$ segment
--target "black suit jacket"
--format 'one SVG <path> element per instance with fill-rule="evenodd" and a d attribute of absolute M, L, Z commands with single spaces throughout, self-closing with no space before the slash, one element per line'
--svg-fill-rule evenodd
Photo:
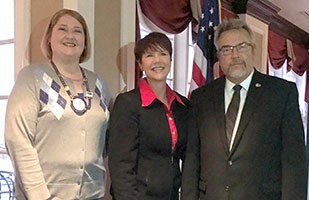
<path fill-rule="evenodd" d="M 142 107 L 139 89 L 135 89 L 131 91 L 120 95 L 116 99 L 110 119 L 110 125 L 108 131 L 108 143 L 109 163 L 112 185 L 111 183 L 112 191 L 111 192 L 114 199 L 119 200 L 178 200 L 178 191 L 181 184 L 181 177 L 179 160 L 184 158 L 184 154 L 186 145 L 187 131 L 188 105 L 184 105 L 174 100 L 171 107 L 178 133 L 178 140 L 174 153 L 172 153 L 170 128 L 167 119 L 164 105 L 160 101 L 156 100 L 150 105 L 146 107 Z M 188 104 L 188 100 L 179 95 L 185 104 Z"/>
<path fill-rule="evenodd" d="M 201 200 L 283 200 L 305 200 L 307 192 L 307 168 L 305 155 L 304 132 L 299 110 L 297 90 L 295 84 L 278 78 L 268 76 L 255 71 L 249 88 L 235 140 L 231 151 L 229 151 L 225 134 L 225 122 L 224 97 L 225 77 L 220 78 L 194 91 L 191 96 L 192 112 L 191 131 L 189 132 L 188 151 L 183 174 L 183 200 L 197 199 L 198 193 Z"/>

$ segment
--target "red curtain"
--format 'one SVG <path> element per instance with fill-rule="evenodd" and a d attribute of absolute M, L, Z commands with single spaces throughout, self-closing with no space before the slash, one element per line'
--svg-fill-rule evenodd
<path fill-rule="evenodd" d="M 293 53 L 291 65 L 290 66 L 292 70 L 300 76 L 304 74 L 304 72 L 309 70 L 309 57 L 308 50 L 301 46 L 297 44 L 293 43 L 292 45 L 293 49 Z"/>
<path fill-rule="evenodd" d="M 139 2 L 142 11 L 144 15 L 160 28 L 165 31 L 169 33 L 176 34 L 181 32 L 187 27 L 190 22 L 192 22 L 192 26 L 193 30 L 197 33 L 198 23 L 201 13 L 201 7 L 204 0 L 155 0 L 157 1 L 149 0 L 140 0 Z M 239 18 L 236 14 L 228 10 L 221 8 L 221 19 L 228 18 Z"/>
<path fill-rule="evenodd" d="M 270 30 L 268 32 L 268 53 L 270 62 L 272 66 L 276 69 L 277 69 L 281 68 L 284 63 L 287 58 L 288 60 L 287 48 L 286 39 L 275 33 Z"/>
<path fill-rule="evenodd" d="M 289 70 L 290 69 L 291 69 L 296 73 L 299 75 L 303 75 L 303 73 L 309 69 L 309 57 L 308 50 L 301 46 L 292 42 L 290 46 L 287 44 L 287 40 L 278 34 L 270 30 L 269 29 L 268 36 L 268 51 L 270 62 L 275 69 L 279 69 L 287 59 L 288 63 Z"/>
<path fill-rule="evenodd" d="M 308 50 L 301 46 L 292 42 L 287 42 L 287 40 L 276 33 L 275 33 L 270 30 L 269 29 L 268 42 L 268 50 L 269 58 L 270 62 L 275 69 L 278 69 L 282 67 L 282 66 L 286 59 L 288 63 L 288 70 L 292 70 L 301 77 L 307 70 L 307 81 L 306 86 L 305 101 L 309 103 L 309 55 Z"/>
<path fill-rule="evenodd" d="M 140 6 L 143 14 L 155 24 L 163 30 L 170 33 L 175 34 L 182 32 L 194 18 L 193 17 L 190 4 L 190 0 L 140 0 Z"/>

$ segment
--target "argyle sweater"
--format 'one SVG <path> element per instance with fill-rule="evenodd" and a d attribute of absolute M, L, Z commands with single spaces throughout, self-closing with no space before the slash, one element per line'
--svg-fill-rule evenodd
<path fill-rule="evenodd" d="M 105 190 L 105 168 L 103 165 L 103 153 L 105 142 L 105 134 L 109 117 L 109 112 L 108 107 L 111 97 L 104 80 L 91 71 L 84 69 L 93 97 L 91 103 L 91 109 L 84 114 L 80 116 L 74 113 L 70 105 L 71 101 L 69 96 L 64 89 L 58 77 L 50 64 L 43 65 L 33 65 L 25 67 L 20 73 L 8 101 L 5 128 L 5 140 L 7 149 L 12 161 L 15 172 L 15 190 L 14 195 L 17 200 L 22 199 L 45 199 L 52 197 L 63 199 L 91 199 L 103 197 Z M 73 87 L 73 83 L 70 79 L 63 77 L 66 83 L 69 87 L 73 95 L 77 95 Z M 84 86 L 84 95 L 86 90 Z"/>

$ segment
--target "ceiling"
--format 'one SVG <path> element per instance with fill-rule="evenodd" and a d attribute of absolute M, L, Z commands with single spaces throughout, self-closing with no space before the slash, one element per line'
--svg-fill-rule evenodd
<path fill-rule="evenodd" d="M 279 8 L 281 9 L 278 13 L 278 14 L 296 26 L 300 28 L 309 34 L 309 1 L 307 0 L 267 0 Z"/>

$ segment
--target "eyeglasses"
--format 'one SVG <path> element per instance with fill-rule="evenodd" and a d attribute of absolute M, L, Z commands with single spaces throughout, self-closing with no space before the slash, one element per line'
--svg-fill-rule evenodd
<path fill-rule="evenodd" d="M 219 49 L 219 54 L 223 56 L 227 56 L 232 54 L 234 49 L 236 49 L 238 53 L 243 53 L 247 52 L 252 45 L 252 44 L 245 42 L 241 42 L 243 43 L 240 43 L 234 46 L 224 46 Z"/>

